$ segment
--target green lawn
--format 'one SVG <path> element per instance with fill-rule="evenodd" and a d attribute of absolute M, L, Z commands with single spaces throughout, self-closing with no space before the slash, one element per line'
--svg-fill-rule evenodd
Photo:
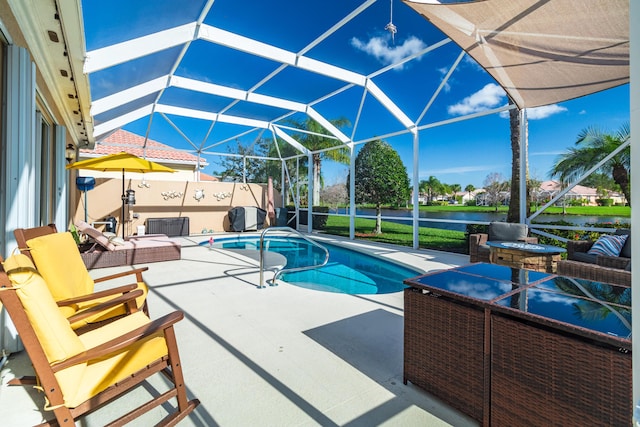
<path fill-rule="evenodd" d="M 386 221 L 382 221 L 382 234 L 376 236 L 372 233 L 375 228 L 375 220 L 369 219 L 355 218 L 355 233 L 357 239 L 368 240 L 412 247 L 413 243 L 413 229 L 411 225 L 398 224 Z M 468 244 L 464 232 L 421 227 L 419 230 L 419 247 L 459 253 L 467 253 L 467 248 Z M 329 234 L 341 236 L 349 237 L 349 218 L 342 216 L 329 216 L 325 227 L 323 231 Z"/>
<path fill-rule="evenodd" d="M 610 216 L 631 217 L 631 210 L 630 206 L 613 206 L 609 207 L 601 206 L 569 206 L 564 209 L 566 215 Z M 477 206 L 451 205 L 445 206 L 420 206 L 418 210 L 426 212 L 495 212 L 495 207 Z M 552 206 L 544 210 L 544 214 L 563 214 L 563 207 Z M 497 212 L 507 213 L 509 207 L 505 206 L 500 206 Z"/>

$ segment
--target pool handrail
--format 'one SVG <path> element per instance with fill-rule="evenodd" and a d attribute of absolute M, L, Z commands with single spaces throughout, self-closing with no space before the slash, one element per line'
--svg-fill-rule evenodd
<path fill-rule="evenodd" d="M 297 235 L 306 241 L 324 251 L 325 255 L 324 261 L 320 264 L 300 267 L 287 268 L 283 268 L 276 271 L 272 280 L 273 285 L 275 286 L 277 278 L 284 272 L 290 272 L 303 271 L 317 268 L 327 265 L 329 258 L 329 252 L 327 248 L 307 237 L 298 231 L 290 227 L 284 226 L 277 227 L 269 227 L 264 229 L 260 234 L 259 249 L 260 250 L 259 261 L 260 265 L 259 270 L 259 280 L 258 289 L 265 288 L 264 281 L 264 236 L 270 231 L 285 231 Z"/>

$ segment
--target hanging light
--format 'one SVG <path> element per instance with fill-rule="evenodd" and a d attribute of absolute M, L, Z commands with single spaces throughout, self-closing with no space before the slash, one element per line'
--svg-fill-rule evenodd
<path fill-rule="evenodd" d="M 393 0 L 390 0 L 390 22 L 383 28 L 390 33 L 392 38 L 392 41 L 395 45 L 395 35 L 397 32 L 397 27 L 394 25 L 392 21 L 393 17 Z"/>
<path fill-rule="evenodd" d="M 68 164 L 74 161 L 75 161 L 76 155 L 76 148 L 74 144 L 68 143 L 65 149 L 65 158 Z"/>

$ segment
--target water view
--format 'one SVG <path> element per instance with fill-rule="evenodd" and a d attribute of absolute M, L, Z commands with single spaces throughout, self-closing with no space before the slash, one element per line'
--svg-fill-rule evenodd
<path fill-rule="evenodd" d="M 458 231 L 466 231 L 466 223 L 451 223 L 425 220 L 424 218 L 443 220 L 451 220 L 469 222 L 480 222 L 503 221 L 506 219 L 506 213 L 500 212 L 454 212 L 450 211 L 446 212 L 424 212 L 420 211 L 420 226 L 425 227 Z M 541 214 L 534 219 L 533 223 L 544 223 L 555 222 L 563 220 L 578 225 L 612 222 L 629 223 L 631 218 L 619 216 L 570 215 L 561 215 Z M 404 224 L 409 224 L 411 220 L 412 210 L 382 209 L 382 216 L 388 218 L 384 220 Z M 356 209 L 357 215 L 375 216 L 375 209 L 363 208 Z M 347 213 L 347 209 L 343 208 L 337 210 L 331 209 L 330 214 L 338 213 L 343 215 Z M 394 218 L 398 219 L 389 219 L 389 217 Z"/>

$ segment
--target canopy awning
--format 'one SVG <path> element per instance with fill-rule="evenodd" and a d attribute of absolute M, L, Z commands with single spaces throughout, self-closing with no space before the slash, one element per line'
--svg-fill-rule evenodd
<path fill-rule="evenodd" d="M 629 82 L 629 0 L 623 0 L 491 0 L 472 2 L 441 4 L 435 1 L 423 0 L 410 1 L 405 0 L 406 4 L 418 12 L 447 35 L 488 71 L 507 92 L 520 109 L 552 104 L 575 98 L 624 84 Z"/>

